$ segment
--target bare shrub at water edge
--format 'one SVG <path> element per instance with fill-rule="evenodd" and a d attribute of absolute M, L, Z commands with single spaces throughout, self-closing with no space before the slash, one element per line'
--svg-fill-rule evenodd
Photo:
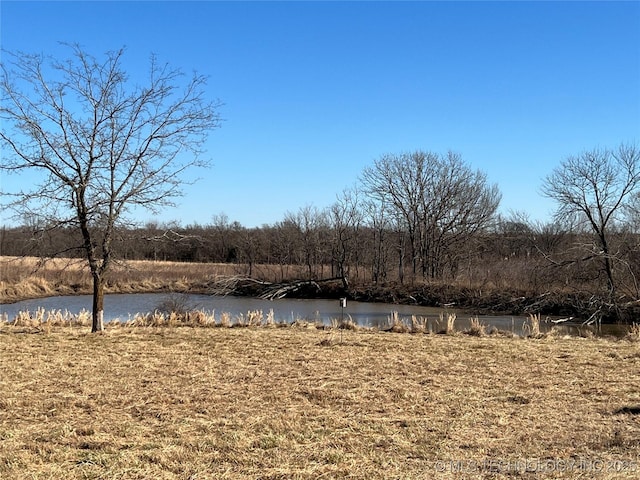
<path fill-rule="evenodd" d="M 189 300 L 189 296 L 186 294 L 172 293 L 163 298 L 163 300 L 156 305 L 156 310 L 163 313 L 167 314 L 172 312 L 178 314 L 185 314 L 190 311 L 194 309 L 194 308 L 190 306 Z"/>
<path fill-rule="evenodd" d="M 464 332 L 469 335 L 481 337 L 486 335 L 486 326 L 482 324 L 477 316 L 470 319 L 470 327 Z"/>

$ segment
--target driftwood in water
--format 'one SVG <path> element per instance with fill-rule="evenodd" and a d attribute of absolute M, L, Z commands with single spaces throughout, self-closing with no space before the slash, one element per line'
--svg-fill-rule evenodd
<path fill-rule="evenodd" d="M 248 289 L 261 291 L 273 284 L 269 282 L 261 281 L 247 277 L 231 276 L 233 277 L 223 277 L 216 280 L 211 284 L 209 286 L 209 292 L 213 295 L 233 295 L 245 293 Z"/>
<path fill-rule="evenodd" d="M 345 280 L 341 277 L 333 277 L 328 279 L 316 280 L 307 280 L 287 282 L 277 284 L 273 284 L 266 289 L 260 296 L 260 298 L 271 300 L 276 299 L 283 298 L 290 294 L 300 290 L 300 289 L 309 287 L 313 288 L 317 293 L 321 291 L 320 283 L 325 283 L 339 281 L 345 283 Z"/>
<path fill-rule="evenodd" d="M 316 291 L 320 291 L 320 287 L 316 281 L 308 281 L 299 281 L 274 284 L 270 285 L 259 297 L 263 299 L 271 300 L 283 298 L 290 294 L 295 292 L 305 287 L 313 287 Z"/>
<path fill-rule="evenodd" d="M 243 277 L 233 276 L 219 279 L 209 286 L 209 291 L 215 295 L 249 295 L 264 299 L 270 300 L 283 298 L 302 289 L 311 288 L 317 292 L 321 291 L 320 283 L 325 283 L 339 281 L 344 282 L 343 277 L 336 277 L 319 280 L 297 280 L 289 282 L 275 283 L 257 280 L 249 277 Z"/>

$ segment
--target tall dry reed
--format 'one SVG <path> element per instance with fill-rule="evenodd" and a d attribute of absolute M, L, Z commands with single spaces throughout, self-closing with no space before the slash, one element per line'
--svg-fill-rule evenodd
<path fill-rule="evenodd" d="M 457 318 L 456 314 L 454 313 L 448 313 L 447 316 L 446 327 L 446 331 L 444 332 L 448 335 L 452 335 L 455 334 L 455 322 Z M 442 314 L 441 314 L 441 320 L 442 318 Z"/>
<path fill-rule="evenodd" d="M 485 325 L 481 323 L 477 316 L 470 319 L 470 327 L 466 331 L 467 334 L 481 337 L 486 335 L 486 329 Z"/>
<path fill-rule="evenodd" d="M 540 327 L 540 323 L 541 317 L 539 313 L 537 314 L 529 314 L 529 318 L 528 322 L 525 326 L 524 330 L 529 332 L 529 336 L 533 338 L 539 338 L 541 335 Z"/>

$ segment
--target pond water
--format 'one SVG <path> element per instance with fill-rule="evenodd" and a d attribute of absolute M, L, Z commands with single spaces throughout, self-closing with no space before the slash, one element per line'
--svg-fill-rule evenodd
<path fill-rule="evenodd" d="M 389 326 L 392 313 L 397 312 L 399 317 L 409 325 L 412 315 L 425 319 L 429 331 L 437 332 L 446 328 L 447 313 L 455 313 L 457 317 L 455 327 L 458 331 L 469 328 L 471 315 L 452 308 L 437 308 L 403 305 L 349 301 L 343 310 L 338 300 L 311 299 L 307 300 L 288 299 L 270 300 L 242 297 L 187 294 L 111 294 L 105 296 L 104 321 L 120 320 L 127 321 L 137 313 L 149 313 L 159 308 L 162 303 L 168 300 L 199 310 L 214 314 L 219 321 L 221 313 L 228 313 L 234 319 L 249 312 L 262 311 L 265 318 L 272 311 L 275 322 L 292 322 L 298 320 L 311 321 L 331 325 L 332 321 L 351 320 L 360 326 L 384 328 Z M 0 318 L 11 320 L 21 311 L 34 312 L 38 309 L 67 311 L 72 314 L 77 314 L 83 310 L 90 311 L 92 307 L 92 298 L 89 294 L 78 296 L 61 296 L 28 300 L 11 304 L 0 305 Z M 595 334 L 622 336 L 627 332 L 627 327 L 618 325 L 604 325 L 598 330 L 593 327 L 564 323 L 557 325 L 551 322 L 542 321 L 539 328 L 543 333 L 554 327 L 560 330 L 560 334 L 583 335 L 588 330 Z M 493 327 L 521 335 L 527 331 L 528 317 L 481 315 L 479 321 L 488 328 Z M 440 318 L 444 314 L 444 321 Z"/>

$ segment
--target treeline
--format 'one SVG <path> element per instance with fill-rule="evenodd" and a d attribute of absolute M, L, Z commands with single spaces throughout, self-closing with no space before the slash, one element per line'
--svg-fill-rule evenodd
<path fill-rule="evenodd" d="M 295 272 L 303 271 L 306 280 L 343 276 L 352 285 L 400 283 L 410 285 L 421 283 L 449 284 L 476 290 L 504 290 L 535 296 L 551 291 L 600 293 L 603 274 L 596 255 L 575 257 L 576 250 L 588 241 L 588 234 L 570 229 L 570 225 L 532 223 L 522 219 L 496 217 L 493 223 L 481 232 L 470 233 L 455 244 L 455 248 L 443 249 L 438 260 L 438 275 L 434 276 L 420 268 L 415 268 L 417 261 L 406 253 L 407 233 L 396 229 L 374 228 L 369 218 L 359 215 L 361 221 L 346 225 L 333 221 L 329 209 L 322 210 L 305 206 L 278 223 L 257 228 L 246 228 L 222 215 L 215 215 L 209 225 L 148 224 L 143 227 L 118 230 L 114 242 L 121 259 L 227 263 L 237 264 L 242 275 L 258 278 L 265 274 L 260 265 L 277 266 L 268 270 L 273 277 L 264 279 L 273 282 L 291 280 L 289 267 L 296 266 Z M 0 250 L 3 255 L 65 256 L 82 258 L 81 237 L 75 229 L 37 230 L 25 226 L 0 229 Z M 640 272 L 640 237 L 629 231 L 620 231 L 614 237 L 614 245 L 619 257 L 617 278 L 623 279 L 621 293 L 631 298 L 639 294 L 634 272 Z"/>
<path fill-rule="evenodd" d="M 534 222 L 519 212 L 506 217 L 496 214 L 501 199 L 497 186 L 490 185 L 482 172 L 472 170 L 456 154 L 415 153 L 382 157 L 365 170 L 358 185 L 341 193 L 334 204 L 326 208 L 307 206 L 286 214 L 282 221 L 256 228 L 247 228 L 223 214 L 214 214 L 207 225 L 149 224 L 117 228 L 110 242 L 119 259 L 227 263 L 236 264 L 239 275 L 274 282 L 339 278 L 345 291 L 373 286 L 432 287 L 452 286 L 469 297 L 499 294 L 497 298 L 513 303 L 522 296 L 530 303 L 535 299 L 562 295 L 566 311 L 602 318 L 621 318 L 621 308 L 634 305 L 640 294 L 637 277 L 640 272 L 640 241 L 633 215 L 609 224 L 606 229 L 606 249 L 602 248 L 589 225 L 574 215 L 565 215 L 547 223 Z M 57 224 L 1 228 L 0 251 L 4 255 L 23 255 L 84 257 L 86 253 L 81 234 L 76 227 Z M 420 303 L 429 304 L 429 290 L 422 288 Z M 564 311 L 556 305 L 555 312 Z"/>
<path fill-rule="evenodd" d="M 530 222 L 521 217 L 494 217 L 492 223 L 482 230 L 468 233 L 449 248 L 440 249 L 436 276 L 431 269 L 415 268 L 421 264 L 408 253 L 408 233 L 400 229 L 377 226 L 363 211 L 351 211 L 354 215 L 349 223 L 340 222 L 335 214 L 340 208 L 338 204 L 326 209 L 304 207 L 277 223 L 256 228 L 247 228 L 221 214 L 214 215 L 210 224 L 189 226 L 149 223 L 143 227 L 119 229 L 113 241 L 120 259 L 226 263 L 237 264 L 239 274 L 275 282 L 290 280 L 293 271 L 307 279 L 342 277 L 353 287 L 369 284 L 449 284 L 482 294 L 497 290 L 533 298 L 551 292 L 597 297 L 602 295 L 603 272 L 596 251 L 591 255 L 576 255 L 589 241 L 588 233 L 575 230 L 571 225 Z M 3 255 L 19 255 L 83 257 L 80 234 L 73 228 L 40 229 L 24 226 L 0 229 L 0 250 Z M 633 232 L 620 230 L 613 238 L 613 246 L 618 256 L 616 278 L 620 279 L 620 296 L 628 299 L 639 298 L 636 274 L 640 269 L 640 238 Z M 272 268 L 260 268 L 266 264 Z"/>

